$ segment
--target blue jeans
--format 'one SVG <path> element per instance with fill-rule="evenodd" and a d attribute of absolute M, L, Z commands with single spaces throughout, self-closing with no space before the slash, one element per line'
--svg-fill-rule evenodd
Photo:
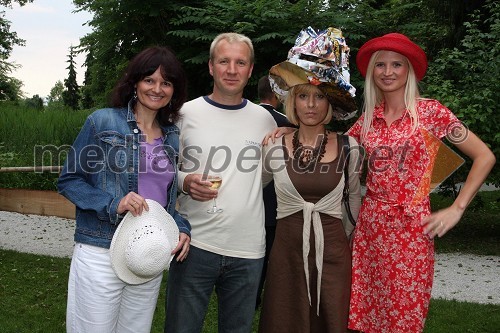
<path fill-rule="evenodd" d="M 245 333 L 251 332 L 255 308 L 255 302 L 264 259 L 246 259 L 223 256 L 191 246 L 188 258 L 183 262 L 172 261 L 168 275 L 166 303 L 165 333 L 200 333 L 202 329 L 211 294 L 215 286 L 218 302 L 218 332 Z"/>

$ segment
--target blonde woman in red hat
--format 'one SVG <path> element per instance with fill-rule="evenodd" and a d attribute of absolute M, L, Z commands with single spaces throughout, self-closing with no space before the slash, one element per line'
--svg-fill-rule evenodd
<path fill-rule="evenodd" d="M 345 183 L 342 136 L 325 128 L 333 117 L 345 117 L 356 109 L 352 94 L 355 89 L 348 83 L 347 48 L 339 30 L 331 28 L 320 32 L 308 28 L 302 31 L 287 61 L 279 63 L 270 70 L 271 87 L 283 99 L 288 120 L 299 128 L 264 148 L 265 162 L 264 182 L 273 176 L 278 203 L 276 235 L 270 255 L 265 285 L 259 329 L 260 333 L 286 332 L 291 333 L 326 332 L 343 333 L 347 331 L 351 278 L 351 254 L 349 239 L 353 226 L 342 222 L 342 200 Z M 360 159 L 356 141 L 348 137 L 352 151 L 348 168 L 350 193 L 349 200 L 352 213 L 356 216 L 360 206 L 360 183 L 356 166 Z"/>
<path fill-rule="evenodd" d="M 364 112 L 348 132 L 365 147 L 368 163 L 366 184 L 367 190 L 358 219 L 354 238 L 352 284 L 349 324 L 350 329 L 366 332 L 422 332 L 430 301 L 434 267 L 434 236 L 441 237 L 456 225 L 495 163 L 495 157 L 487 146 L 461 123 L 450 110 L 435 100 L 420 98 L 417 83 L 424 77 L 427 67 L 426 55 L 420 47 L 402 34 L 392 33 L 368 41 L 360 49 L 357 55 L 357 65 L 362 75 L 366 78 Z M 421 195 L 422 185 L 429 176 L 433 161 L 425 141 L 430 137 L 441 139 L 445 137 L 474 162 L 465 183 L 454 203 L 450 207 L 431 214 L 428 191 Z"/>

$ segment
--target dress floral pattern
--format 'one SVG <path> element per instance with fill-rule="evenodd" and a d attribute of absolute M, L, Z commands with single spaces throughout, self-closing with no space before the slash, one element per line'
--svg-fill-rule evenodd
<path fill-rule="evenodd" d="M 367 161 L 367 192 L 358 218 L 353 248 L 353 263 L 351 301 L 349 317 L 349 328 L 368 333 L 372 332 L 383 333 L 422 332 L 430 300 L 434 269 L 434 243 L 424 233 L 419 221 L 430 213 L 429 195 L 417 196 L 421 192 L 422 178 L 428 176 L 429 165 L 433 163 L 432 149 L 427 149 L 425 137 L 426 132 L 441 139 L 460 123 L 450 110 L 435 100 L 421 99 L 417 105 L 419 120 L 418 128 L 411 134 L 411 120 L 407 111 L 388 127 L 384 118 L 384 104 L 375 107 L 372 128 L 362 143 L 366 151 Z M 359 141 L 363 119 L 362 115 L 347 133 Z"/>

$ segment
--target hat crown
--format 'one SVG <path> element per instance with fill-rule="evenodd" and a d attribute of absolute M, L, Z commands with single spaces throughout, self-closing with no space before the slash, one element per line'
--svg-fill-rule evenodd
<path fill-rule="evenodd" d="M 361 46 L 356 57 L 356 64 L 362 76 L 365 77 L 369 61 L 374 52 L 385 50 L 396 52 L 401 54 L 408 58 L 415 72 L 417 80 L 421 80 L 424 76 L 427 69 L 427 58 L 425 52 L 417 44 L 413 42 L 406 36 L 400 33 L 389 33 L 379 37 L 373 38 Z"/>
<path fill-rule="evenodd" d="M 159 227 L 152 225 L 145 225 L 132 233 L 125 251 L 125 259 L 128 269 L 139 277 L 146 278 L 154 277 L 167 268 L 171 258 L 170 252 L 172 248 L 166 233 Z"/>
<path fill-rule="evenodd" d="M 309 26 L 300 32 L 296 39 L 295 44 L 288 52 L 287 60 L 301 67 L 305 70 L 310 71 L 319 80 L 314 80 L 310 79 L 310 83 L 317 82 L 323 82 L 328 83 L 342 81 L 350 87 L 346 87 L 354 97 L 355 89 L 349 83 L 350 79 L 348 58 L 350 50 L 346 43 L 341 30 L 330 27 L 327 29 L 317 32 Z"/>
<path fill-rule="evenodd" d="M 285 101 L 289 89 L 296 85 L 303 84 L 312 84 L 318 86 L 326 95 L 334 110 L 334 117 L 338 119 L 348 119 L 355 115 L 357 108 L 354 99 L 356 89 L 350 84 L 349 61 L 349 48 L 346 43 L 341 30 L 331 27 L 324 30 L 317 31 L 309 27 L 301 30 L 295 41 L 294 46 L 289 50 L 286 61 L 276 65 L 270 69 L 270 83 L 273 90 L 283 103 Z"/>
<path fill-rule="evenodd" d="M 322 59 L 331 61 L 338 66 L 345 65 L 346 57 L 342 57 L 343 52 L 349 52 L 349 50 L 342 35 L 341 30 L 331 27 L 323 31 L 316 33 L 310 26 L 300 32 L 296 39 L 295 44 L 289 51 L 288 55 L 288 59 L 305 55 L 310 55 L 319 59 Z"/>
<path fill-rule="evenodd" d="M 150 199 L 145 199 L 150 209 L 143 211 L 141 215 L 133 216 L 129 210 L 118 226 L 112 238 L 110 249 L 110 257 L 112 266 L 116 275 L 123 281 L 130 284 L 139 284 L 152 280 L 168 268 L 173 256 L 170 252 L 177 246 L 179 239 L 179 229 L 174 219 L 165 209 L 161 204 L 154 200 Z"/>
<path fill-rule="evenodd" d="M 410 41 L 410 39 L 406 36 L 402 34 L 398 33 L 389 33 L 383 36 L 385 37 L 398 38 L 406 41 Z"/>

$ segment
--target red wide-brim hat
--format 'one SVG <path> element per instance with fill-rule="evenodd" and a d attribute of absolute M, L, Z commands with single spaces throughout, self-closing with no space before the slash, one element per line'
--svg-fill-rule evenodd
<path fill-rule="evenodd" d="M 390 33 L 380 37 L 374 38 L 365 43 L 359 50 L 356 57 L 356 62 L 358 69 L 364 78 L 366 75 L 368 64 L 373 53 L 380 50 L 394 51 L 403 55 L 408 58 L 415 72 L 417 80 L 420 81 L 425 75 L 428 66 L 426 54 L 420 47 L 403 34 L 397 33 Z"/>

